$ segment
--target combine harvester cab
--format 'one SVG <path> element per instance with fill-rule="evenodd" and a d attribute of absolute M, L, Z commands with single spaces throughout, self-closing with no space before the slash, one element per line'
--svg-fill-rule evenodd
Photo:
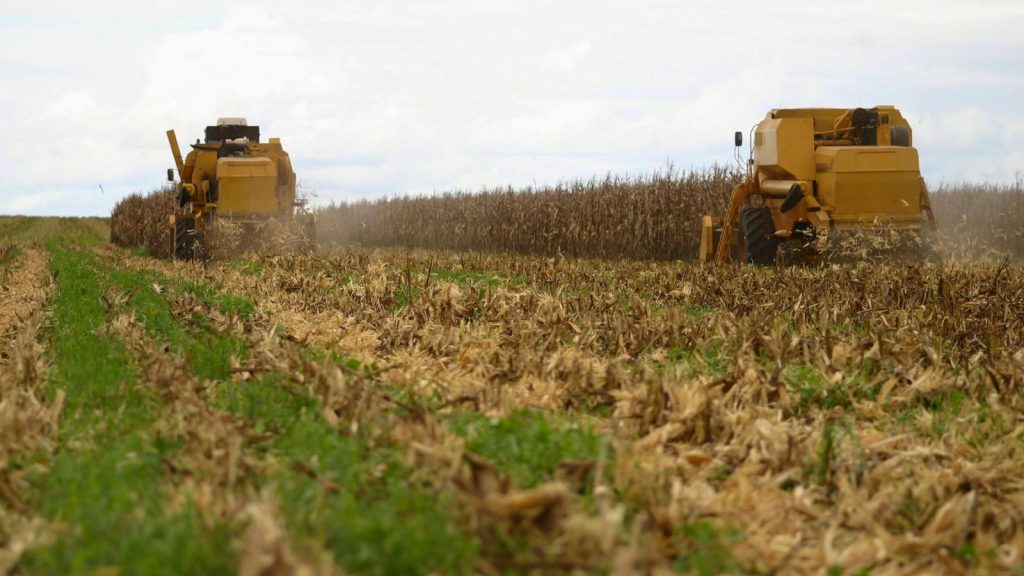
<path fill-rule="evenodd" d="M 186 158 L 182 159 L 175 132 L 169 129 L 167 135 L 180 179 L 177 186 L 179 213 L 169 215 L 168 243 L 172 257 L 178 259 L 203 259 L 255 250 L 307 250 L 316 246 L 314 218 L 296 198 L 296 178 L 289 157 L 276 137 L 265 143 L 260 141 L 259 126 L 249 126 L 244 118 L 220 118 L 216 125 L 206 127 L 203 143 L 196 141 Z M 174 182 L 174 169 L 168 169 L 168 181 Z"/>
<path fill-rule="evenodd" d="M 726 262 L 733 258 L 756 264 L 811 262 L 839 246 L 838 237 L 865 235 L 876 241 L 880 237 L 937 229 L 927 189 L 920 174 L 918 152 L 912 145 L 912 128 L 894 106 L 879 106 L 869 109 L 780 109 L 771 111 L 756 127 L 747 166 L 747 179 L 733 190 L 725 216 L 704 216 L 701 224 L 700 262 Z M 742 146 L 742 133 L 736 132 L 735 146 Z"/>

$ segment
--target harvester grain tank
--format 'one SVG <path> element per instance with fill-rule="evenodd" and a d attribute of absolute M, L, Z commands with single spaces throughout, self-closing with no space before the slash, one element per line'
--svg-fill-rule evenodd
<path fill-rule="evenodd" d="M 918 153 L 913 146 L 911 126 L 898 110 L 890 105 L 867 109 L 817 108 L 772 110 L 755 128 L 746 179 L 733 190 L 725 216 L 702 217 L 700 261 L 724 262 L 737 256 L 741 261 L 760 264 L 802 262 L 815 258 L 830 248 L 830 238 L 847 232 L 871 234 L 896 231 L 914 234 L 936 228 L 927 189 L 920 173 Z M 742 147 L 742 132 L 735 133 L 735 146 Z"/>
<path fill-rule="evenodd" d="M 271 230 L 287 230 L 307 244 L 315 242 L 313 216 L 305 212 L 303 203 L 296 200 L 296 177 L 288 155 L 277 137 L 262 143 L 259 126 L 248 126 L 246 118 L 220 118 L 215 125 L 206 127 L 203 142 L 196 140 L 186 158 L 182 159 L 175 132 L 169 129 L 167 136 L 180 180 L 176 186 L 180 214 L 169 216 L 168 239 L 172 256 L 181 259 L 203 259 L 241 248 L 257 246 Z M 233 223 L 234 232 L 229 243 L 222 231 Z M 174 170 L 168 169 L 168 181 L 174 181 Z"/>

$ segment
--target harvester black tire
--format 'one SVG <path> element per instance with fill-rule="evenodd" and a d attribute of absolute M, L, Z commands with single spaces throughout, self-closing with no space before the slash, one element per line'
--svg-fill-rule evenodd
<path fill-rule="evenodd" d="M 202 239 L 198 237 L 195 227 L 195 219 L 192 217 L 178 217 L 175 222 L 175 232 L 174 255 L 175 259 L 184 260 L 193 260 L 202 258 L 203 254 Z"/>
<path fill-rule="evenodd" d="M 744 208 L 740 214 L 740 232 L 745 248 L 745 258 L 747 262 L 760 265 L 770 265 L 775 264 L 779 244 L 781 239 L 775 235 L 774 222 L 769 208 L 765 207 Z"/>

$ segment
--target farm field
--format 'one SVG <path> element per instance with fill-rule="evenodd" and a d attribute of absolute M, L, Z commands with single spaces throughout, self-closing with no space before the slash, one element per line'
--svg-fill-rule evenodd
<path fill-rule="evenodd" d="M 0 571 L 30 574 L 213 573 L 246 574 L 788 574 L 1023 573 L 1024 556 L 1024 271 L 1010 263 L 855 264 L 814 268 L 702 267 L 687 261 L 594 260 L 457 251 L 323 247 L 319 254 L 241 258 L 203 264 L 172 262 L 109 243 L 109 220 L 0 217 Z"/>

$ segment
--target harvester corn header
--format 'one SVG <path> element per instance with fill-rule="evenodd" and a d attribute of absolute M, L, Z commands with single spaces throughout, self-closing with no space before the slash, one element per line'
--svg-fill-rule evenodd
<path fill-rule="evenodd" d="M 244 118 L 220 118 L 215 125 L 206 127 L 204 141 L 190 145 L 192 149 L 183 161 L 174 130 L 168 130 L 167 136 L 180 180 L 177 185 L 179 213 L 169 216 L 168 242 L 172 257 L 179 259 L 204 259 L 269 246 L 309 249 L 315 246 L 314 218 L 296 198 L 296 178 L 288 155 L 283 149 L 279 138 L 271 138 L 265 143 L 261 142 L 259 126 L 249 126 Z M 174 182 L 174 169 L 168 169 L 167 180 Z"/>
<path fill-rule="evenodd" d="M 756 126 L 745 180 L 733 190 L 725 216 L 703 216 L 701 231 L 700 261 L 726 262 L 733 258 L 757 264 L 812 262 L 836 245 L 836 238 L 846 234 L 908 233 L 920 239 L 920 232 L 937 229 L 927 189 L 920 173 L 918 153 L 912 144 L 912 128 L 897 109 L 891 106 L 867 108 L 774 109 Z M 743 145 L 743 133 L 734 135 L 737 148 Z"/>

